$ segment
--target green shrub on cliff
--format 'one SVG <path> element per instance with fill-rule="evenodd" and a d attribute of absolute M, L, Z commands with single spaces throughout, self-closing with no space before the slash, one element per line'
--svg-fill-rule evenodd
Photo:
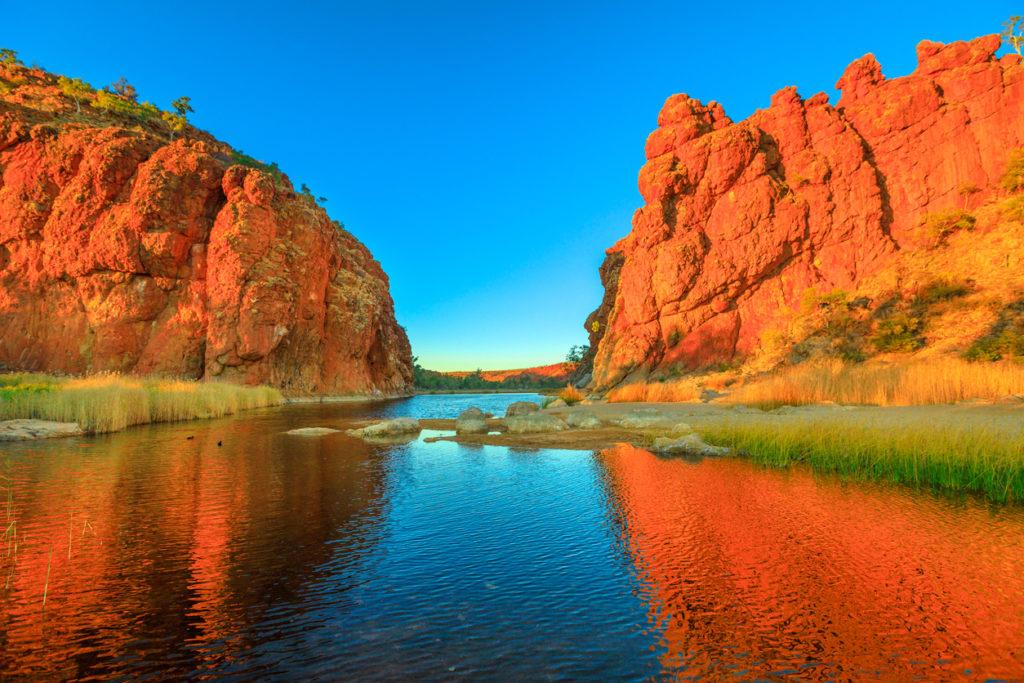
<path fill-rule="evenodd" d="M 81 99 L 89 96 L 94 92 L 93 88 L 86 82 L 79 78 L 71 79 L 65 76 L 60 76 L 58 83 L 61 89 L 64 94 L 73 98 L 76 103 L 77 112 L 81 114 Z"/>
<path fill-rule="evenodd" d="M 17 51 L 7 48 L 0 48 L 0 63 L 7 65 L 20 65 L 22 64 L 21 60 L 17 58 Z"/>
<path fill-rule="evenodd" d="M 936 245 L 944 244 L 947 237 L 956 232 L 966 230 L 972 230 L 976 222 L 976 217 L 962 210 L 954 209 L 948 209 L 928 215 L 922 218 L 920 225 L 928 231 L 935 240 Z"/>
<path fill-rule="evenodd" d="M 1009 192 L 1017 192 L 1024 188 L 1024 148 L 1019 148 L 1011 152 L 1003 175 L 1000 180 L 1000 185 Z"/>
<path fill-rule="evenodd" d="M 893 315 L 879 322 L 877 336 L 872 340 L 878 352 L 900 352 L 913 351 L 923 346 L 923 341 L 917 336 L 924 326 L 921 319 L 902 312 Z"/>
<path fill-rule="evenodd" d="M 139 104 L 116 94 L 102 90 L 97 91 L 92 106 L 113 113 L 120 114 L 144 121 L 160 114 L 160 110 L 149 102 Z"/>

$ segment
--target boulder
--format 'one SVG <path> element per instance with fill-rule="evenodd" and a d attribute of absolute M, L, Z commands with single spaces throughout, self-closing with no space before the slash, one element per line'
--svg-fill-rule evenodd
<path fill-rule="evenodd" d="M 554 409 L 567 408 L 568 405 L 564 399 L 560 398 L 556 398 L 555 400 L 549 403 L 545 407 L 545 409 Z"/>
<path fill-rule="evenodd" d="M 513 416 L 520 416 L 539 411 L 540 407 L 537 403 L 529 401 L 520 401 L 510 404 L 508 407 L 505 414 L 506 418 Z"/>
<path fill-rule="evenodd" d="M 528 414 L 506 417 L 504 421 L 510 434 L 522 434 L 563 431 L 569 428 L 566 423 L 553 416 L 538 412 L 533 412 Z"/>
<path fill-rule="evenodd" d="M 709 456 L 727 455 L 728 449 L 707 444 L 695 433 L 690 433 L 680 437 L 659 437 L 655 439 L 651 450 L 656 453 L 669 454 L 685 454 Z"/>
<path fill-rule="evenodd" d="M 418 434 L 421 430 L 418 421 L 412 418 L 399 418 L 381 422 L 359 429 L 346 430 L 346 434 L 365 439 L 386 439 L 394 437 Z"/>
<path fill-rule="evenodd" d="M 457 434 L 486 434 L 489 430 L 485 414 L 479 408 L 471 407 L 461 413 L 456 420 L 455 429 Z"/>
<path fill-rule="evenodd" d="M 0 441 L 15 441 L 61 437 L 78 436 L 83 434 L 81 427 L 76 423 L 68 423 L 31 419 L 14 419 L 0 422 Z"/>
<path fill-rule="evenodd" d="M 611 422 L 625 429 L 645 429 L 661 427 L 668 427 L 676 424 L 676 418 L 670 415 L 665 414 L 657 410 L 648 408 L 639 408 L 633 410 L 626 414 L 612 419 Z M 683 425 L 686 431 L 690 431 L 688 426 Z"/>
<path fill-rule="evenodd" d="M 575 429 L 600 429 L 603 425 L 602 421 L 592 412 L 585 410 L 578 410 L 570 413 L 565 420 L 568 426 Z"/>

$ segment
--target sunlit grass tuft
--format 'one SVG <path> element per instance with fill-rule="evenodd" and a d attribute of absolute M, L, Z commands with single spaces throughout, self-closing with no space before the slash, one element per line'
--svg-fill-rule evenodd
<path fill-rule="evenodd" d="M 87 432 L 99 433 L 117 431 L 136 424 L 185 420 L 228 415 L 242 410 L 280 404 L 284 400 L 277 390 L 267 387 L 244 387 L 225 383 L 139 378 L 108 374 L 76 378 L 69 378 L 30 373 L 0 375 L 0 419 L 29 418 L 78 423 Z"/>
<path fill-rule="evenodd" d="M 1024 434 L 1019 429 L 1012 433 L 993 424 L 942 425 L 925 415 L 915 419 L 866 420 L 792 416 L 782 419 L 747 415 L 730 422 L 708 426 L 700 431 L 707 442 L 729 448 L 758 462 L 779 466 L 801 461 L 816 470 L 867 479 L 887 480 L 951 491 L 982 492 L 995 501 L 1024 501 Z"/>
<path fill-rule="evenodd" d="M 853 365 L 835 361 L 786 369 L 733 390 L 728 398 L 731 402 L 761 405 L 800 405 L 828 401 L 853 404 L 902 405 L 946 404 L 972 398 L 994 399 L 1013 394 L 1024 393 L 1024 366 L 1013 362 L 991 363 L 973 363 L 954 358 L 947 358 L 901 365 Z"/>
<path fill-rule="evenodd" d="M 580 390 L 568 383 L 566 387 L 559 391 L 558 396 L 564 400 L 567 404 L 571 406 L 583 400 L 584 396 Z"/>
<path fill-rule="evenodd" d="M 701 390 L 693 381 L 685 380 L 679 380 L 670 382 L 655 382 L 651 383 L 639 382 L 617 387 L 608 392 L 608 402 L 678 402 L 695 400 L 700 397 Z"/>

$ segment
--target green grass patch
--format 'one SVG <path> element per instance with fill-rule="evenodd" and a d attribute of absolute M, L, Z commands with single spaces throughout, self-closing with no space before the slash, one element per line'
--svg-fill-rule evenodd
<path fill-rule="evenodd" d="M 835 473 L 852 478 L 889 481 L 945 491 L 982 493 L 997 502 L 1024 501 L 1024 435 L 983 424 L 960 426 L 938 425 L 926 420 L 910 424 L 895 421 L 869 422 L 790 418 L 773 419 L 745 416 L 732 422 L 702 429 L 702 437 L 709 443 L 726 447 L 759 463 L 775 466 L 803 463 L 818 471 Z"/>

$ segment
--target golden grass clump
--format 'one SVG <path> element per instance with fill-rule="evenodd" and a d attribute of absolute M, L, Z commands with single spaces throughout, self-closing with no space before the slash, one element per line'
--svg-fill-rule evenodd
<path fill-rule="evenodd" d="M 742 419 L 710 426 L 700 432 L 709 443 L 727 447 L 758 462 L 779 466 L 801 461 L 816 470 L 873 480 L 886 480 L 950 491 L 982 492 L 995 501 L 1024 500 L 1024 439 L 1019 431 L 992 423 L 960 424 L 938 424 L 923 408 L 918 417 L 898 416 L 883 420 L 828 418 L 791 415 L 784 420 L 744 415 Z"/>
<path fill-rule="evenodd" d="M 78 423 L 87 432 L 100 433 L 120 430 L 132 425 L 225 416 L 246 409 L 280 404 L 284 400 L 277 390 L 267 387 L 244 387 L 225 383 L 126 377 L 114 374 L 97 375 L 79 378 L 67 378 L 31 373 L 0 375 L 0 419 L 29 418 Z"/>
<path fill-rule="evenodd" d="M 564 400 L 569 405 L 573 405 L 583 400 L 584 396 L 580 390 L 568 383 L 566 387 L 558 392 L 558 396 Z"/>
<path fill-rule="evenodd" d="M 615 388 L 608 392 L 607 397 L 609 402 L 678 402 L 700 399 L 701 391 L 700 387 L 691 380 L 679 380 L 670 382 L 655 382 L 651 383 L 641 382 L 629 384 Z"/>
<path fill-rule="evenodd" d="M 973 398 L 994 399 L 1013 394 L 1024 393 L 1024 366 L 1012 362 L 992 363 L 973 363 L 954 358 L 945 358 L 902 365 L 852 365 L 837 361 L 793 367 L 735 389 L 728 398 L 731 402 L 761 405 L 801 405 L 827 401 L 856 404 L 907 405 L 945 404 Z"/>

